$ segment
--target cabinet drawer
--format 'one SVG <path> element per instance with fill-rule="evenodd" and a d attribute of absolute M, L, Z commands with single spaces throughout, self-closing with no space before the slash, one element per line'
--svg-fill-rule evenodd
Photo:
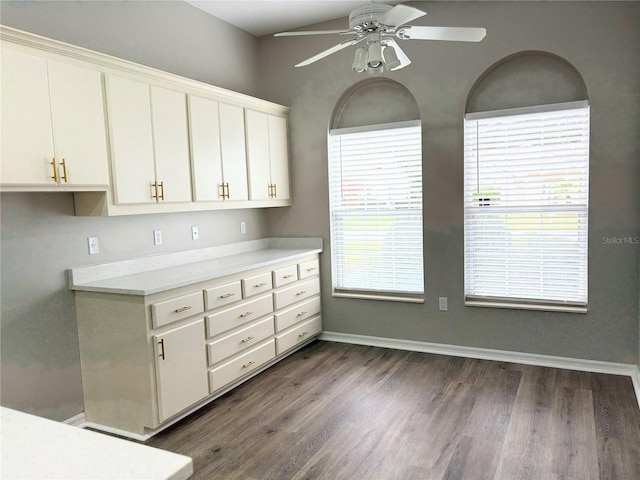
<path fill-rule="evenodd" d="M 273 305 L 272 294 L 268 295 L 246 302 L 236 306 L 208 316 L 206 318 L 207 331 L 208 337 L 212 337 L 228 330 L 242 325 L 266 315 L 273 311 Z"/>
<path fill-rule="evenodd" d="M 158 328 L 168 324 L 191 316 L 200 313 L 204 312 L 203 296 L 202 291 L 191 294 L 156 303 L 151 305 L 152 318 L 153 328 Z"/>
<path fill-rule="evenodd" d="M 205 307 L 207 311 L 235 302 L 242 299 L 241 282 L 236 282 L 204 290 Z"/>
<path fill-rule="evenodd" d="M 246 298 L 272 289 L 272 276 L 270 271 L 266 273 L 247 278 L 242 280 L 242 286 L 243 296 Z"/>
<path fill-rule="evenodd" d="M 289 284 L 294 282 L 298 280 L 298 270 L 297 265 L 293 265 L 286 267 L 273 271 L 273 284 L 275 288 Z"/>
<path fill-rule="evenodd" d="M 273 339 L 265 344 L 257 347 L 245 353 L 240 356 L 209 370 L 209 380 L 210 392 L 212 393 L 255 370 L 275 357 L 275 340 Z"/>
<path fill-rule="evenodd" d="M 278 355 L 303 342 L 321 332 L 322 328 L 321 316 L 317 316 L 285 332 L 276 336 L 276 350 Z"/>
<path fill-rule="evenodd" d="M 276 310 L 280 309 L 294 303 L 318 294 L 320 291 L 320 285 L 319 278 L 316 278 L 302 282 L 299 282 L 290 287 L 275 293 L 274 296 Z"/>
<path fill-rule="evenodd" d="M 299 279 L 302 279 L 319 274 L 319 259 L 315 259 L 309 261 L 298 264 L 298 273 Z"/>
<path fill-rule="evenodd" d="M 293 307 L 276 314 L 275 317 L 275 321 L 276 331 L 278 332 L 282 331 L 299 322 L 319 313 L 321 309 L 321 302 L 320 297 L 315 297 Z"/>
<path fill-rule="evenodd" d="M 232 334 L 223 337 L 207 344 L 209 365 L 212 365 L 238 353 L 261 342 L 274 334 L 274 326 L 273 317 L 269 317 Z"/>

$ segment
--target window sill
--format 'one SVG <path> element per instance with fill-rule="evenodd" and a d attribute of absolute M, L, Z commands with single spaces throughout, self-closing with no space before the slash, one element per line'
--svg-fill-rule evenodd
<path fill-rule="evenodd" d="M 391 293 L 387 294 L 375 294 L 355 293 L 337 292 L 333 292 L 333 297 L 344 298 L 349 298 L 384 301 L 424 304 L 424 295 L 409 296 L 395 295 Z"/>
<path fill-rule="evenodd" d="M 470 300 L 465 300 L 465 306 L 491 308 L 502 308 L 524 310 L 530 310 L 556 312 L 570 313 L 587 314 L 587 306 L 567 305 L 556 305 L 546 304 L 505 302 Z"/>

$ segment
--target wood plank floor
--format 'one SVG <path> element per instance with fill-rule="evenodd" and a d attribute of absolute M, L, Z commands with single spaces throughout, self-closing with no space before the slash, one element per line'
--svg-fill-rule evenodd
<path fill-rule="evenodd" d="M 423 479 L 640 480 L 640 413 L 630 377 L 600 374 L 316 341 L 148 441 L 148 445 L 191 456 L 194 460 L 194 479 L 271 479 L 386 480 Z"/>

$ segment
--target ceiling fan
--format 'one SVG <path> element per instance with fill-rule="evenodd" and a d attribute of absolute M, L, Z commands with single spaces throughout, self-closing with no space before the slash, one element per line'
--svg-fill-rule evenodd
<path fill-rule="evenodd" d="M 409 65 L 411 61 L 395 40 L 437 40 L 479 42 L 485 37 L 487 31 L 483 28 L 416 26 L 406 24 L 427 14 L 423 11 L 406 5 L 369 4 L 357 8 L 349 14 L 349 30 L 334 30 L 300 31 L 275 33 L 275 36 L 293 36 L 330 34 L 351 35 L 352 37 L 295 65 L 295 67 L 305 66 L 350 46 L 361 45 L 356 49 L 353 68 L 357 73 L 367 72 L 373 74 L 398 70 Z"/>

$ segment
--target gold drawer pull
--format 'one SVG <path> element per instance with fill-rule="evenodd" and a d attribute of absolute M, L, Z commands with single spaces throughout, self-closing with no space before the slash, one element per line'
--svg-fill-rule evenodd
<path fill-rule="evenodd" d="M 267 285 L 267 283 L 263 282 L 257 284 L 256 285 L 255 283 L 254 288 L 259 288 Z"/>
<path fill-rule="evenodd" d="M 244 369 L 249 367 L 253 365 L 254 363 L 255 365 L 255 361 L 251 361 L 246 364 L 242 365 L 243 370 Z"/>
<path fill-rule="evenodd" d="M 309 267 L 311 268 L 307 268 L 306 271 L 309 272 L 316 270 L 316 267 Z"/>
<path fill-rule="evenodd" d="M 52 164 L 53 170 L 53 175 L 51 178 L 57 183 L 59 179 L 58 178 L 58 173 L 55 158 L 55 156 L 50 163 L 51 166 Z"/>
<path fill-rule="evenodd" d="M 235 293 L 226 293 L 228 294 L 224 294 L 219 297 L 221 299 L 225 299 L 231 297 L 235 295 Z"/>
<path fill-rule="evenodd" d="M 158 356 L 162 358 L 164 361 L 165 357 L 164 343 L 164 339 L 162 339 L 158 342 L 158 346 L 159 344 L 161 348 L 161 352 Z"/>
<path fill-rule="evenodd" d="M 299 313 L 298 312 L 297 317 L 299 317 L 303 316 L 307 314 L 307 311 L 303 311 Z"/>
<path fill-rule="evenodd" d="M 300 338 L 306 336 L 309 332 L 306 331 L 300 334 L 299 335 L 298 337 Z"/>
<path fill-rule="evenodd" d="M 288 274 L 283 276 L 284 279 L 288 279 L 291 278 L 295 276 L 294 274 Z"/>
<path fill-rule="evenodd" d="M 61 177 L 62 181 L 63 179 L 66 184 L 68 182 L 67 175 L 66 163 L 64 157 L 61 162 L 61 164 L 63 168 L 63 173 Z"/>
<path fill-rule="evenodd" d="M 241 343 L 246 343 L 250 341 L 255 338 L 254 336 L 250 336 L 246 338 L 241 341 Z"/>
<path fill-rule="evenodd" d="M 162 180 L 159 185 L 157 186 L 159 186 L 161 190 L 161 195 L 160 193 L 159 199 L 164 201 L 165 199 L 165 194 L 164 183 Z"/>
<path fill-rule="evenodd" d="M 174 313 L 180 313 L 188 310 L 192 308 L 192 306 L 185 306 L 174 310 Z"/>
<path fill-rule="evenodd" d="M 253 312 L 251 311 L 247 311 L 249 312 L 246 312 L 240 315 L 240 318 L 244 318 L 249 316 L 253 314 Z"/>
<path fill-rule="evenodd" d="M 304 290 L 302 290 L 298 292 L 297 291 L 296 296 L 297 296 L 305 294 L 307 292 Z"/>

